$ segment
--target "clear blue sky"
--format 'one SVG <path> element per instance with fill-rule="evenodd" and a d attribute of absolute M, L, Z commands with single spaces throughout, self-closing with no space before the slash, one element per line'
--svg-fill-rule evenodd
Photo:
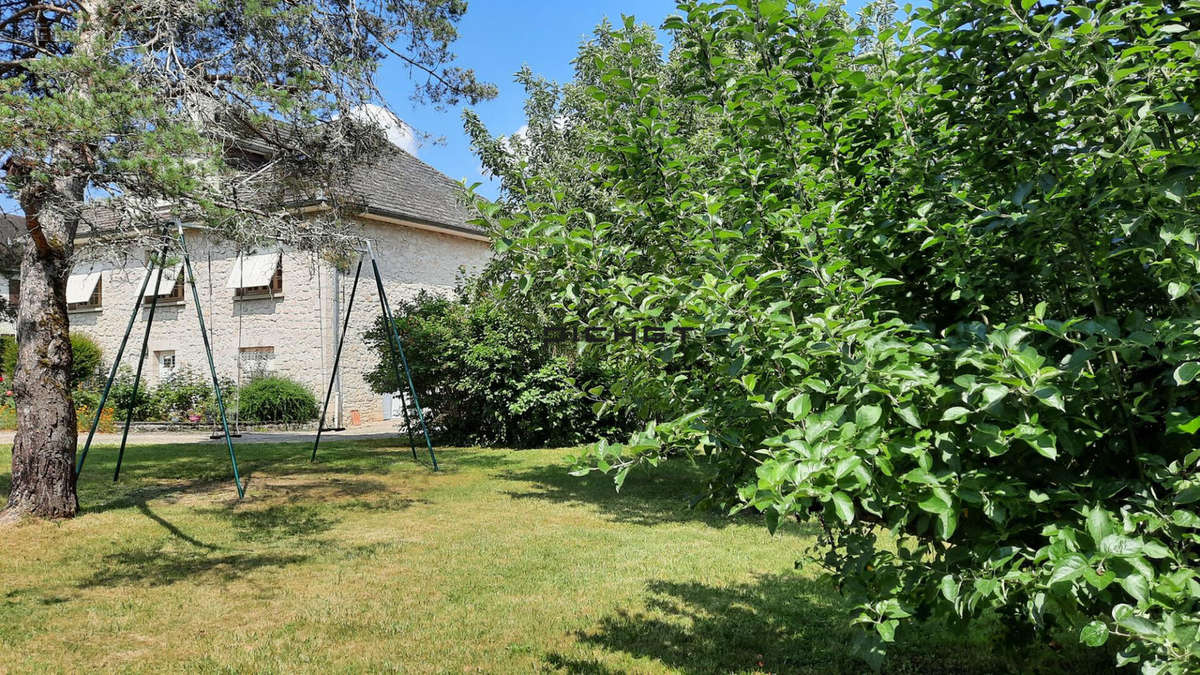
<path fill-rule="evenodd" d="M 623 13 L 633 15 L 638 21 L 658 27 L 674 9 L 674 0 L 470 0 L 467 13 L 459 25 L 459 39 L 455 45 L 459 65 L 474 69 L 480 79 L 497 84 L 501 92 L 497 98 L 474 107 L 492 134 L 511 134 L 524 123 L 523 109 L 524 95 L 522 88 L 513 82 L 513 76 L 524 64 L 548 79 L 564 82 L 572 78 L 572 62 L 579 45 L 605 17 L 618 24 Z M 425 145 L 418 150 L 419 157 L 454 179 L 485 183 L 479 191 L 486 196 L 493 197 L 496 189 L 479 173 L 479 165 L 470 150 L 461 122 L 461 106 L 444 112 L 410 103 L 411 84 L 404 69 L 392 59 L 381 68 L 379 83 L 391 109 L 416 129 L 446 140 L 441 146 Z"/>
<path fill-rule="evenodd" d="M 569 80 L 573 73 L 571 62 L 580 43 L 589 37 L 595 26 L 606 17 L 616 24 L 624 13 L 632 15 L 639 21 L 658 27 L 674 10 L 674 0 L 470 0 L 468 12 L 459 25 L 459 38 L 453 47 L 458 56 L 457 65 L 474 69 L 480 79 L 499 85 L 499 97 L 474 107 L 493 134 L 511 134 L 523 124 L 523 90 L 513 82 L 513 74 L 527 64 L 535 73 L 560 82 Z M 429 105 L 415 105 L 409 100 L 413 84 L 404 68 L 393 57 L 382 65 L 377 82 L 390 108 L 417 130 L 445 140 L 441 145 L 425 144 L 417 150 L 420 157 L 453 179 L 484 183 L 479 191 L 487 197 L 495 196 L 495 185 L 479 173 L 479 164 L 470 150 L 461 122 L 462 106 L 440 111 Z M 11 201 L 0 196 L 0 210 L 11 211 L 17 209 Z M 849 0 L 849 9 L 856 12 L 863 0 Z"/>

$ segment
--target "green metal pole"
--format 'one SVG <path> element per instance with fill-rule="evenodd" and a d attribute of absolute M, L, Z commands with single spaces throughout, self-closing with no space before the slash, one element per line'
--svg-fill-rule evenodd
<path fill-rule="evenodd" d="M 85 461 L 111 390 L 128 340 L 142 306 L 142 301 L 150 279 L 150 269 L 145 275 L 131 314 L 128 324 L 113 361 L 112 366 L 86 440 L 76 467 L 75 477 L 76 483 Z"/>
<path fill-rule="evenodd" d="M 331 373 L 331 377 L 324 403 L 310 461 L 315 461 L 319 444 L 324 426 L 328 407 L 336 380 L 341 355 L 346 335 L 362 267 L 362 258 L 360 257 L 356 270 L 351 292 L 347 306 L 346 313 L 335 356 Z"/>
<path fill-rule="evenodd" d="M 383 315 L 385 321 L 389 327 L 387 334 L 388 343 L 392 353 L 393 363 L 398 385 L 400 381 L 399 355 L 396 350 L 394 337 L 394 331 L 389 328 L 393 325 L 393 320 L 383 287 L 380 274 L 374 260 L 372 251 L 372 263 Z M 413 459 L 418 460 L 415 446 L 415 438 L 412 431 L 411 419 L 408 412 L 407 403 L 401 395 L 402 408 L 408 437 L 410 441 L 410 448 Z"/>
<path fill-rule="evenodd" d="M 154 284 L 154 291 L 148 315 L 139 357 L 136 368 L 132 394 L 127 408 L 122 437 L 114 473 L 113 482 L 118 480 L 121 466 L 134 411 L 136 405 L 141 375 L 147 354 L 149 338 L 158 300 L 158 293 L 164 268 L 165 259 L 168 247 L 164 244 L 157 263 L 158 267 Z M 140 303 L 144 297 L 144 291 L 142 296 L 136 300 Z M 146 273 L 149 277 L 152 268 Z"/>
<path fill-rule="evenodd" d="M 399 357 L 399 361 L 403 366 L 409 388 L 414 400 L 414 404 L 432 462 L 432 467 L 435 472 L 439 470 L 436 457 L 411 374 L 395 325 L 386 296 L 378 266 L 372 251 L 371 260 L 384 313 L 396 351 Z M 397 379 L 399 380 L 400 371 L 397 367 Z M 406 417 L 407 419 L 407 410 L 405 405 Z"/>
<path fill-rule="evenodd" d="M 200 299 L 186 246 L 185 236 L 181 224 L 177 224 L 179 241 L 184 260 L 184 264 L 188 282 L 191 288 L 200 328 L 201 337 L 204 345 L 219 409 L 224 436 L 227 447 L 231 460 L 232 468 L 239 499 L 244 498 L 244 488 L 240 479 L 238 464 L 231 438 L 220 385 L 210 344 L 207 334 Z"/>

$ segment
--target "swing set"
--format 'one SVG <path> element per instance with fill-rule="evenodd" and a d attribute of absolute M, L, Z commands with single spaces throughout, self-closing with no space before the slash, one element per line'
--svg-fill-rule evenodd
<path fill-rule="evenodd" d="M 439 467 L 426 422 L 386 295 L 381 274 L 370 241 L 365 239 L 366 249 L 360 254 L 334 359 L 330 378 L 309 461 L 315 463 L 323 431 L 341 431 L 325 427 L 326 417 L 337 378 L 340 360 L 364 260 L 369 258 L 384 318 L 389 327 L 388 340 L 397 382 L 401 382 L 401 367 L 408 387 L 434 471 L 438 471 Z M 127 407 L 113 480 L 118 481 L 130 429 L 144 362 L 146 356 L 170 242 L 164 242 L 158 257 L 151 260 L 142 281 L 141 287 L 115 357 L 75 470 L 76 482 L 82 470 L 99 424 L 101 414 L 110 394 L 129 338 L 136 323 L 151 276 L 155 276 L 155 292 L 150 301 L 140 354 L 135 371 L 132 393 Z M 232 472 L 239 499 L 244 498 L 245 486 L 240 477 L 237 458 L 232 438 L 241 434 L 231 434 L 228 419 L 189 254 L 182 224 L 176 221 L 177 240 L 183 259 L 182 271 L 191 290 L 218 407 L 222 433 L 212 438 L 223 438 L 231 460 Z M 402 409 L 413 458 L 417 461 L 417 450 L 406 398 L 401 395 Z"/>

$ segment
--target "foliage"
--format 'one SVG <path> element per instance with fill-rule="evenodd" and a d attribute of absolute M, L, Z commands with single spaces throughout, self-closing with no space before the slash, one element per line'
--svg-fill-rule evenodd
<path fill-rule="evenodd" d="M 70 339 L 73 356 L 71 382 L 75 387 L 93 385 L 103 374 L 104 365 L 102 348 L 91 337 L 81 333 L 71 333 Z M 15 339 L 10 336 L 2 336 L 0 340 L 0 363 L 5 377 L 11 378 L 16 369 L 17 357 L 17 345 Z"/>
<path fill-rule="evenodd" d="M 134 405 L 132 415 L 134 421 L 156 419 L 158 411 L 152 389 L 144 379 L 139 382 L 135 398 L 134 389 L 134 373 L 128 366 L 122 365 L 119 369 L 110 391 L 108 402 L 116 411 L 117 419 L 124 421 L 132 401 Z M 95 402 L 98 404 L 98 394 Z"/>
<path fill-rule="evenodd" d="M 535 173 L 491 160 L 512 198 L 484 208 L 509 278 L 571 322 L 614 338 L 588 347 L 624 374 L 604 395 L 615 405 L 633 405 L 647 426 L 622 445 L 597 444 L 578 467 L 614 472 L 619 486 L 633 467 L 658 464 L 666 453 L 687 452 L 709 472 L 706 504 L 761 511 L 772 530 L 785 520 L 818 521 L 825 532 L 819 559 L 858 607 L 859 652 L 877 666 L 900 625 L 925 616 L 977 618 L 992 609 L 1044 636 L 1051 627 L 1066 628 L 1088 646 L 1116 642 L 1121 663 L 1140 662 L 1145 672 L 1186 672 L 1200 659 L 1200 486 L 1195 434 L 1200 427 L 1200 261 L 1197 198 L 1200 12 L 1194 3 L 1095 4 L 935 2 L 896 24 L 886 4 L 874 5 L 858 25 L 831 7 L 775 2 L 682 5 L 668 22 L 676 69 L 609 54 L 643 54 L 653 38 L 630 22 L 613 33 L 614 50 L 581 54 L 576 72 L 595 112 L 579 116 L 560 104 L 553 114 L 590 141 L 577 163 Z M 561 182 L 572 170 L 607 196 L 593 200 Z M 660 336 L 658 342 L 623 338 L 631 330 Z M 897 533 L 895 546 L 880 541 L 880 527 Z"/>
<path fill-rule="evenodd" d="M 10 335 L 4 335 L 0 337 L 0 370 L 2 370 L 2 375 L 7 379 L 11 379 L 15 370 L 17 355 L 17 349 L 15 337 Z"/>
<path fill-rule="evenodd" d="M 566 353 L 547 331 L 544 317 L 498 294 L 474 294 L 467 288 L 455 299 L 423 291 L 411 301 L 400 301 L 393 309 L 396 328 L 412 373 L 419 400 L 438 433 L 449 442 L 524 447 L 579 444 L 628 429 L 625 416 L 609 413 L 597 416 L 592 410 L 592 400 L 577 383 L 610 378 L 596 362 Z M 378 365 L 366 375 L 368 381 L 376 392 L 407 391 L 407 382 L 399 381 L 385 322 L 381 316 L 373 329 L 363 337 L 379 358 Z"/>
<path fill-rule="evenodd" d="M 243 419 L 258 422 L 279 422 L 300 423 L 314 420 L 319 414 L 318 404 L 314 396 L 303 384 L 282 376 L 268 376 L 257 378 L 243 386 L 240 392 L 240 411 Z"/>
<path fill-rule="evenodd" d="M 158 383 L 153 392 L 153 406 L 158 417 L 172 421 L 191 421 L 195 417 L 197 422 L 209 404 L 209 400 L 214 398 L 209 376 L 197 373 L 189 367 L 185 366 L 175 370 L 168 378 Z M 231 396 L 223 388 L 223 395 Z"/>
<path fill-rule="evenodd" d="M 71 333 L 70 340 L 73 357 L 71 382 L 76 387 L 91 385 L 103 380 L 105 375 L 104 370 L 103 352 L 98 343 L 90 337 L 81 333 Z"/>

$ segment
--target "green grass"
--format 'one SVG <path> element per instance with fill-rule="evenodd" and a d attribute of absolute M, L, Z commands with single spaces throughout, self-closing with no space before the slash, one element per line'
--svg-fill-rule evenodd
<path fill-rule="evenodd" d="M 117 485 L 111 481 L 114 449 L 95 449 L 80 485 L 82 516 L 62 523 L 29 521 L 0 530 L 0 672 L 101 670 L 176 671 L 637 672 L 861 672 L 863 666 L 849 655 L 845 611 L 831 585 L 793 564 L 813 542 L 813 533 L 790 525 L 771 538 L 758 521 L 697 513 L 685 508 L 697 476 L 682 462 L 651 476 L 632 476 L 619 496 L 604 476 L 570 477 L 563 466 L 564 451 L 442 450 L 440 474 L 412 460 L 407 448 L 383 443 L 330 443 L 317 464 L 309 464 L 303 444 L 245 445 L 238 448 L 249 491 L 240 502 L 228 477 L 228 458 L 219 444 L 130 447 Z M 1101 653 L 1067 653 L 1033 647 L 1014 650 L 997 631 L 922 627 L 902 635 L 887 666 L 891 672 L 1093 672 L 1109 658 Z M 0 466 L 9 466 L 8 448 L 0 448 Z M 8 475 L 0 473 L 0 494 L 7 494 Z"/>

